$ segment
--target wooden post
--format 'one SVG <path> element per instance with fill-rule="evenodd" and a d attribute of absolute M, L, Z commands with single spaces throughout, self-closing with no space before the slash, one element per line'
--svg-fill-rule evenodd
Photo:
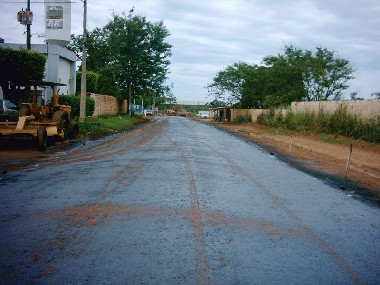
<path fill-rule="evenodd" d="M 349 169 L 351 157 L 352 155 L 352 144 L 350 144 L 350 146 L 348 158 L 346 166 L 345 177 L 346 178 L 347 178 L 347 174 Z"/>
<path fill-rule="evenodd" d="M 289 152 L 290 155 L 292 152 L 292 142 L 293 144 L 292 136 L 290 136 Z"/>

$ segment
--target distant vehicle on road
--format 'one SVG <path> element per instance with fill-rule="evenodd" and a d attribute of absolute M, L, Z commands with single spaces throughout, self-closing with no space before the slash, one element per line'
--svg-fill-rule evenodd
<path fill-rule="evenodd" d="M 144 113 L 146 115 L 153 115 L 153 111 L 151 110 L 145 110 Z"/>
<path fill-rule="evenodd" d="M 10 101 L 8 100 L 4 100 L 0 99 L 0 121 L 17 121 L 18 119 L 19 114 L 18 107 Z"/>
<path fill-rule="evenodd" d="M 199 110 L 198 115 L 201 119 L 208 119 L 209 117 L 209 112 L 207 111 L 200 111 Z"/>

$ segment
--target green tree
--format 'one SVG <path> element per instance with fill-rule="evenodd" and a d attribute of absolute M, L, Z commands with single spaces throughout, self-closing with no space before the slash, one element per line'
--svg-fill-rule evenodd
<path fill-rule="evenodd" d="M 100 75 L 97 73 L 91 70 L 90 70 L 86 72 L 86 82 L 87 88 L 86 86 L 87 92 L 100 93 L 99 90 L 98 85 L 99 87 L 99 81 Z M 81 71 L 77 71 L 76 74 L 76 91 L 78 95 L 80 93 L 81 83 L 81 79 L 82 73 Z"/>
<path fill-rule="evenodd" d="M 335 56 L 335 52 L 327 50 L 326 48 L 317 47 L 315 52 L 306 51 L 304 55 L 305 62 L 307 63 L 303 73 L 303 79 L 307 95 L 306 100 L 311 101 L 319 101 L 340 98 L 345 90 L 349 87 L 348 81 L 354 78 L 353 76 L 354 70 L 350 65 L 349 61 Z"/>
<path fill-rule="evenodd" d="M 177 103 L 177 99 L 174 95 L 171 88 L 174 86 L 171 86 L 171 87 L 164 96 L 162 96 L 160 104 L 161 105 L 163 109 L 172 109 L 175 104 Z"/>
<path fill-rule="evenodd" d="M 298 49 L 293 46 L 284 46 L 284 53 L 276 56 L 268 56 L 263 59 L 263 63 L 267 67 L 266 70 L 265 82 L 261 82 L 264 83 L 266 95 L 264 101 L 265 101 L 264 105 L 266 108 L 291 105 L 289 104 L 293 101 L 301 101 L 307 96 L 302 77 L 304 66 L 303 51 Z"/>
<path fill-rule="evenodd" d="M 380 92 L 373 92 L 375 93 L 371 93 L 371 97 L 373 97 L 377 99 L 380 99 Z"/>
<path fill-rule="evenodd" d="M 216 76 L 213 78 L 213 82 L 207 85 L 208 92 L 209 96 L 214 96 L 215 100 L 220 99 L 224 100 L 230 105 L 236 104 L 241 101 L 242 95 L 242 88 L 244 83 L 248 78 L 251 70 L 256 68 L 256 67 L 244 62 L 236 62 L 231 66 L 227 66 L 227 68 L 223 70 L 218 72 Z"/>
<path fill-rule="evenodd" d="M 128 98 L 129 89 L 134 97 L 149 97 L 144 99 L 148 100 L 155 96 L 162 96 L 169 89 L 165 84 L 169 68 L 172 45 L 166 42 L 166 38 L 170 35 L 162 21 L 155 23 L 150 22 L 144 17 L 133 15 L 133 10 L 128 14 L 113 14 L 107 25 L 102 28 L 97 28 L 88 32 L 87 47 L 87 68 L 99 74 L 98 87 L 98 92 L 103 94 L 114 95 L 120 98 L 124 99 Z M 69 46 L 80 58 L 82 43 L 82 36 L 72 36 L 72 40 Z"/>
<path fill-rule="evenodd" d="M 234 105 L 244 108 L 267 108 L 290 105 L 291 101 L 313 101 L 335 99 L 340 98 L 344 90 L 348 89 L 348 81 L 353 78 L 353 74 L 354 70 L 349 66 L 349 61 L 336 57 L 334 52 L 321 48 L 317 48 L 314 52 L 307 50 L 302 50 L 292 45 L 284 47 L 284 53 L 273 56 L 268 56 L 263 59 L 262 66 L 254 65 L 250 65 L 244 62 L 236 63 L 217 73 L 211 84 L 207 85 L 209 95 L 213 95 L 216 98 L 221 98 Z"/>
<path fill-rule="evenodd" d="M 43 55 L 37 52 L 29 50 L 18 50 L 8 49 L 0 47 L 0 85 L 6 89 L 13 86 L 30 86 L 30 80 L 42 80 L 44 76 L 46 57 Z"/>
<path fill-rule="evenodd" d="M 108 42 L 111 53 L 111 59 L 116 72 L 115 78 L 118 89 L 124 98 L 129 92 L 129 88 L 133 89 L 134 94 L 141 94 L 148 93 L 158 96 L 163 95 L 166 89 L 164 83 L 167 77 L 170 62 L 168 58 L 171 56 L 171 45 L 164 40 L 170 35 L 163 22 L 153 23 L 149 22 L 145 17 L 138 16 L 134 16 L 130 13 L 128 16 L 124 14 L 120 15 L 114 14 L 113 17 L 104 28 L 108 37 Z"/>

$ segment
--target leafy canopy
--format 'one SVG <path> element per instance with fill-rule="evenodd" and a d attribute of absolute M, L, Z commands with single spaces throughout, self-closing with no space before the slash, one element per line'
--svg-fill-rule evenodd
<path fill-rule="evenodd" d="M 348 89 L 348 81 L 354 78 L 353 75 L 354 70 L 350 66 L 348 60 L 338 58 L 335 53 L 324 48 L 317 47 L 314 52 L 307 50 L 301 50 L 291 45 L 284 47 L 284 53 L 273 56 L 268 56 L 263 59 L 261 66 L 248 64 L 243 62 L 236 63 L 217 73 L 217 75 L 213 78 L 213 82 L 206 86 L 210 96 L 223 99 L 232 105 L 244 108 L 265 108 L 289 105 L 293 101 L 314 101 L 334 99 L 340 98 L 344 90 Z"/>
<path fill-rule="evenodd" d="M 108 23 L 102 28 L 97 28 L 88 32 L 87 45 L 87 68 L 99 74 L 97 92 L 103 94 L 114 95 L 124 99 L 128 97 L 129 89 L 131 87 L 134 97 L 144 96 L 149 95 L 150 98 L 154 95 L 160 96 L 168 92 L 169 88 L 165 83 L 169 70 L 171 51 L 172 45 L 165 40 L 171 35 L 162 21 L 154 23 L 148 21 L 145 17 L 133 15 L 133 10 L 128 14 L 122 13 L 121 15 L 114 13 Z M 70 49 L 76 52 L 79 58 L 81 52 L 83 40 L 81 36 L 73 36 L 70 46 Z"/>
<path fill-rule="evenodd" d="M 0 85 L 8 89 L 9 86 L 30 86 L 30 81 L 34 80 L 41 81 L 44 77 L 46 57 L 43 55 L 37 52 L 29 50 L 18 50 L 8 49 L 0 47 Z"/>

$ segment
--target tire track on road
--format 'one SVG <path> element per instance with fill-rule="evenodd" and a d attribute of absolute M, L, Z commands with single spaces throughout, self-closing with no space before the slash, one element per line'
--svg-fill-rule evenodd
<path fill-rule="evenodd" d="M 353 280 L 355 284 L 362 285 L 366 284 L 357 272 L 349 266 L 339 254 L 326 242 L 321 238 L 296 215 L 293 211 L 289 209 L 281 199 L 273 193 L 256 178 L 248 172 L 242 167 L 225 154 L 217 150 L 208 144 L 203 142 L 200 142 L 203 144 L 221 157 L 228 162 L 231 167 L 238 171 L 256 185 L 256 187 L 270 199 L 274 205 L 284 211 L 289 218 L 293 221 L 298 228 L 300 232 L 304 234 L 312 241 L 344 272 Z"/>
<path fill-rule="evenodd" d="M 72 154 L 69 154 L 70 157 L 60 159 L 59 161 L 50 161 L 45 163 L 41 163 L 41 167 L 53 166 L 70 164 L 78 162 L 84 162 L 96 160 L 105 158 L 115 156 L 124 152 L 129 151 L 147 142 L 158 134 L 162 128 L 162 124 L 158 123 L 153 124 L 148 122 L 148 125 L 144 125 L 143 127 L 121 135 L 116 138 L 111 140 L 92 147 L 87 148 L 76 151 Z M 131 137 L 134 139 L 136 138 L 136 141 L 128 145 L 121 144 L 115 149 L 116 144 L 124 142 Z"/>
<path fill-rule="evenodd" d="M 114 205 L 102 205 L 101 202 L 106 196 L 113 193 L 110 188 L 111 182 L 122 183 L 120 176 L 127 171 L 131 164 L 130 163 L 117 171 L 108 179 L 104 183 L 99 194 L 97 194 L 95 202 L 89 205 L 83 204 L 73 208 L 64 208 L 57 211 L 65 214 L 66 223 L 32 251 L 29 258 L 10 271 L 9 280 L 20 274 L 25 268 L 30 266 L 31 261 L 34 267 L 43 265 L 44 269 L 38 272 L 33 278 L 37 278 L 54 274 L 54 268 L 52 265 L 55 261 L 68 254 L 68 249 L 70 255 L 79 255 L 86 247 L 90 242 L 91 236 L 82 237 L 82 228 L 92 230 L 94 225 L 103 222 L 107 218 L 109 214 L 115 211 Z M 138 147 L 152 139 L 160 132 L 163 127 L 161 123 L 156 124 L 150 124 L 104 143 L 92 147 L 79 150 L 72 157 L 56 161 L 50 161 L 45 163 L 41 163 L 39 167 L 57 166 L 70 164 L 78 162 L 85 162 L 103 158 L 120 154 Z M 122 144 L 125 140 L 132 137 L 138 139 L 129 145 Z M 111 151 L 107 151 L 116 143 L 120 143 L 119 147 Z M 104 154 L 100 151 L 105 150 Z"/>
<path fill-rule="evenodd" d="M 175 149 L 184 163 L 189 185 L 190 199 L 191 208 L 190 212 L 193 234 L 194 247 L 195 259 L 196 265 L 195 263 L 196 284 L 211 284 L 209 269 L 208 256 L 204 234 L 204 226 L 202 220 L 202 214 L 200 209 L 199 202 L 196 185 L 194 177 L 189 160 L 187 159 L 185 154 L 183 150 L 177 143 L 169 139 L 173 144 Z"/>

